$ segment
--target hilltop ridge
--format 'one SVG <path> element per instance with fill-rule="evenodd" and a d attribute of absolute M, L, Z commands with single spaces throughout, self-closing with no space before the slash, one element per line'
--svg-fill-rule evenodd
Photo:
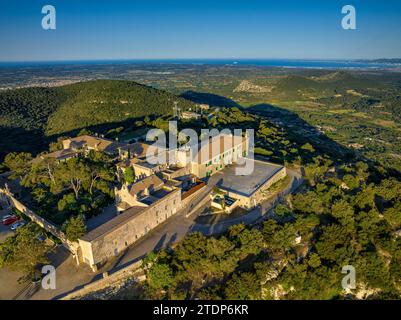
<path fill-rule="evenodd" d="M 86 127 L 115 122 L 120 122 L 132 118 L 143 117 L 149 115 L 164 115 L 172 113 L 175 100 L 183 110 L 195 105 L 191 102 L 166 91 L 146 86 L 133 81 L 117 80 L 95 80 L 86 82 L 81 82 L 58 87 L 47 88 L 37 87 L 8 90 L 0 92 L 0 135 L 8 138 L 0 143 L 2 155 L 12 151 L 21 150 L 32 150 L 32 145 L 36 145 L 49 136 L 61 134 Z"/>

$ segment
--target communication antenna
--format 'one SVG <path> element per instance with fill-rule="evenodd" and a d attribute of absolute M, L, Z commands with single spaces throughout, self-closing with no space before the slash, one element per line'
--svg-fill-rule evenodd
<path fill-rule="evenodd" d="M 174 101 L 174 105 L 173 109 L 174 115 L 175 118 L 180 119 L 181 115 L 181 108 L 178 107 L 178 102 L 176 101 Z"/>

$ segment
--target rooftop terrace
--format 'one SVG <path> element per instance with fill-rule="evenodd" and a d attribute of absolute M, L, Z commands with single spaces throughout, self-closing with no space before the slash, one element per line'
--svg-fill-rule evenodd
<path fill-rule="evenodd" d="M 224 190 L 233 192 L 248 197 L 252 195 L 258 188 L 269 180 L 277 173 L 283 168 L 283 166 L 262 161 L 249 159 L 248 158 L 245 160 L 253 162 L 254 166 L 253 171 L 250 175 L 236 175 L 236 168 L 240 168 L 242 166 L 238 164 L 226 167 L 225 169 L 221 171 L 223 175 L 217 186 Z"/>

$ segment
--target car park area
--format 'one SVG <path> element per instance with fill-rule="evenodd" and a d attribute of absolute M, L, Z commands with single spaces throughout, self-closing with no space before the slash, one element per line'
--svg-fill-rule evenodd
<path fill-rule="evenodd" d="M 8 236 L 12 235 L 15 230 L 24 225 L 25 225 L 25 221 L 22 220 L 14 217 L 12 212 L 9 210 L 4 210 L 0 211 L 0 242 L 3 242 Z M 7 221 L 4 224 L 3 221 Z"/>
<path fill-rule="evenodd" d="M 3 225 L 3 224 L 0 220 L 0 242 L 2 242 L 9 236 L 13 234 L 12 229 L 11 231 L 10 226 Z M 0 212 L 0 219 L 2 220 L 4 216 L 5 216 L 11 213 L 10 212 L 5 210 L 1 211 Z"/>

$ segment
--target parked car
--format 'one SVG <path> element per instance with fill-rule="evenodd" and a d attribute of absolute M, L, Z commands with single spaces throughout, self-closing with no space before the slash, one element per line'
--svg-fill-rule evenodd
<path fill-rule="evenodd" d="M 2 217 L 2 221 L 3 221 L 13 216 L 14 215 L 5 215 Z"/>
<path fill-rule="evenodd" d="M 13 230 L 14 231 L 23 226 L 26 224 L 25 221 L 19 221 L 15 222 L 15 223 L 11 225 L 11 230 Z"/>
<path fill-rule="evenodd" d="M 3 217 L 2 221 L 3 225 L 9 225 L 14 223 L 19 220 L 19 217 L 18 217 L 14 215 L 7 215 Z"/>

